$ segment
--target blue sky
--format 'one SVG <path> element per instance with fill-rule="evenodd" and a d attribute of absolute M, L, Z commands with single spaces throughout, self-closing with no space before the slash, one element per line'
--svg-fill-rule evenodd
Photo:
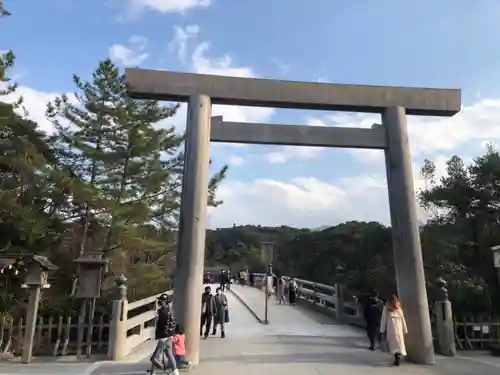
<path fill-rule="evenodd" d="M 14 72 L 32 117 L 49 130 L 43 116 L 44 103 L 60 93 L 73 92 L 72 73 L 88 78 L 100 59 L 111 57 L 119 66 L 136 65 L 140 67 L 206 73 L 328 82 L 463 88 L 464 111 L 451 119 L 409 118 L 409 127 L 417 189 L 422 186 L 417 177 L 423 159 L 427 157 L 437 161 L 441 173 L 445 159 L 456 153 L 468 159 L 480 153 L 486 142 L 496 142 L 500 137 L 500 47 L 497 40 L 500 30 L 500 2 L 496 0 L 468 1 L 464 0 L 414 1 L 388 0 L 317 0 L 310 2 L 295 0 L 100 0 L 77 1 L 73 0 L 16 1 L 6 0 L 5 5 L 14 16 L 0 22 L 0 51 L 12 47 L 18 58 Z M 281 147 L 213 145 L 212 154 L 215 166 L 230 163 L 230 175 L 219 191 L 225 205 L 210 212 L 210 226 L 239 224 L 288 225 L 312 227 L 348 220 L 372 220 L 389 221 L 383 161 L 380 154 L 368 152 Z M 378 118 L 373 116 L 305 111 L 217 107 L 213 112 L 237 121 L 246 121 L 337 126 L 370 126 Z M 185 114 L 185 107 L 172 122 L 182 128 Z"/>

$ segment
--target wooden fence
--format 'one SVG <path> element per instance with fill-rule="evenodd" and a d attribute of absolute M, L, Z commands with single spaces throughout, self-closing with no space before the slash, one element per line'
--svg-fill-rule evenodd
<path fill-rule="evenodd" d="M 78 316 L 39 317 L 36 325 L 33 352 L 33 356 L 69 356 L 74 355 L 79 356 L 89 354 L 105 357 L 110 355 L 108 350 L 120 346 L 121 356 L 127 355 L 136 347 L 144 342 L 153 338 L 156 316 L 157 300 L 158 294 L 133 302 L 123 301 L 127 307 L 126 320 L 118 323 L 111 314 L 96 314 L 91 324 L 81 321 Z M 24 334 L 26 327 L 24 319 L 15 320 L 5 317 L 0 317 L 0 358 L 8 358 L 21 355 Z M 115 328 L 124 332 L 119 336 L 124 342 L 119 345 L 112 340 L 119 340 L 118 336 L 111 338 L 111 328 L 115 323 Z"/>
<path fill-rule="evenodd" d="M 91 345 L 91 352 L 95 354 L 105 354 L 107 350 L 108 345 L 110 322 L 110 316 L 101 315 L 95 317 L 92 324 L 79 322 L 78 317 L 39 317 L 36 326 L 33 350 L 33 355 L 38 356 L 55 356 L 78 355 L 86 348 L 87 342 L 78 343 L 78 330 L 82 328 L 84 333 L 83 337 L 87 337 L 88 329 L 92 330 L 90 345 Z M 17 356 L 22 354 L 22 346 L 25 329 L 25 323 L 23 319 L 15 321 L 4 317 L 0 322 L 0 353 L 3 357 L 11 355 Z"/>
<path fill-rule="evenodd" d="M 471 317 L 468 318 L 456 319 L 454 324 L 455 332 L 455 340 L 458 350 L 464 350 L 487 349 L 493 345 L 500 345 L 500 318 L 495 319 L 491 318 L 486 320 L 477 320 Z"/>

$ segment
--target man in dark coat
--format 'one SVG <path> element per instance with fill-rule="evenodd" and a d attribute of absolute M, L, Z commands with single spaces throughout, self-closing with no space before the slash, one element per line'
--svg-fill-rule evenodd
<path fill-rule="evenodd" d="M 382 305 L 375 290 L 371 295 L 368 299 L 365 306 L 364 311 L 364 315 L 366 323 L 366 327 L 367 335 L 369 339 L 370 343 L 370 350 L 374 351 L 376 342 L 380 335 L 380 324 L 382 312 Z"/>
<path fill-rule="evenodd" d="M 250 286 L 254 287 L 255 285 L 255 276 L 253 272 L 252 271 L 249 275 L 249 280 Z"/>
<path fill-rule="evenodd" d="M 216 310 L 214 297 L 211 293 L 211 286 L 205 287 L 205 291 L 202 295 L 202 306 L 201 317 L 200 332 L 200 336 L 204 336 L 205 340 L 208 337 L 213 318 L 215 314 Z M 205 325 L 205 330 L 203 334 L 203 328 Z"/>
<path fill-rule="evenodd" d="M 170 296 L 166 294 L 162 294 L 158 299 L 159 307 L 157 320 L 155 330 L 155 339 L 159 341 L 152 356 L 151 361 L 153 365 L 151 369 L 151 374 L 155 374 L 155 367 L 164 370 L 170 370 L 170 375 L 178 375 L 178 371 L 175 358 L 173 352 L 173 337 L 175 333 L 176 324 L 175 317 Z"/>
<path fill-rule="evenodd" d="M 225 329 L 226 317 L 228 317 L 228 303 L 226 295 L 222 292 L 221 288 L 217 288 L 215 297 L 214 298 L 215 306 L 214 325 L 212 335 L 215 335 L 217 332 L 217 325 L 220 325 L 221 329 L 221 338 L 225 338 Z"/>
<path fill-rule="evenodd" d="M 220 273 L 220 289 L 223 291 L 225 291 L 228 281 L 228 276 L 227 271 L 221 270 Z"/>

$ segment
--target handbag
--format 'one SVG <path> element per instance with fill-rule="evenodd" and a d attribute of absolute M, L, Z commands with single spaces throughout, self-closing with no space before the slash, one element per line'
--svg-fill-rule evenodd
<path fill-rule="evenodd" d="M 225 310 L 224 317 L 224 322 L 227 323 L 230 321 L 229 316 L 229 311 L 227 310 Z"/>

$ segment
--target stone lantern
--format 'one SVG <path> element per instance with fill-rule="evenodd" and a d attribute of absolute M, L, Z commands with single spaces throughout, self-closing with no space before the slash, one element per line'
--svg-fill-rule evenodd
<path fill-rule="evenodd" d="M 24 283 L 21 287 L 28 289 L 29 295 L 29 300 L 26 315 L 26 328 L 24 335 L 22 358 L 22 363 L 30 363 L 32 356 L 33 344 L 35 332 L 41 289 L 46 289 L 51 287 L 48 281 L 49 273 L 56 271 L 59 268 L 49 261 L 47 257 L 39 255 L 28 254 L 22 256 L 18 264 L 26 269 L 26 274 Z"/>
<path fill-rule="evenodd" d="M 107 259 L 103 259 L 103 254 L 98 252 L 89 252 L 74 261 L 78 268 L 78 282 L 75 297 L 83 300 L 80 309 L 77 334 L 77 357 L 80 358 L 84 340 L 84 326 L 86 318 L 88 323 L 87 336 L 85 340 L 86 344 L 86 357 L 90 359 L 92 346 L 91 343 L 92 339 L 93 323 L 95 312 L 95 307 L 96 299 L 100 297 L 101 293 L 101 287 L 103 272 L 106 272 L 109 263 Z"/>
<path fill-rule="evenodd" d="M 59 268 L 49 261 L 47 257 L 38 255 L 25 255 L 20 262 L 23 264 L 27 272 L 26 273 L 24 284 L 21 286 L 24 288 L 37 288 L 46 289 L 51 288 L 48 279 L 49 273 L 55 271 Z"/>
<path fill-rule="evenodd" d="M 444 278 L 440 277 L 436 280 L 436 284 L 439 289 L 439 299 L 435 301 L 434 308 L 436 320 L 436 329 L 438 349 L 441 354 L 447 356 L 456 356 L 455 334 L 453 318 L 452 306 L 449 298 L 447 285 L 448 285 L 447 281 Z"/>
<path fill-rule="evenodd" d="M 77 289 L 75 297 L 82 298 L 92 299 L 100 297 L 103 271 L 106 272 L 109 263 L 107 259 L 103 259 L 103 253 L 90 252 L 75 260 L 74 263 L 78 265 L 78 276 L 79 274 Z"/>

